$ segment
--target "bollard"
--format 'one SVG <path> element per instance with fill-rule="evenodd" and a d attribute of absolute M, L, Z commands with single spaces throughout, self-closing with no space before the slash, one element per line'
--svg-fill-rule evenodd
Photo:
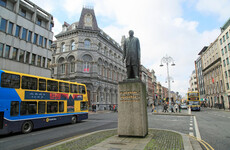
<path fill-rule="evenodd" d="M 191 107 L 189 105 L 188 110 L 188 114 L 191 114 Z"/>

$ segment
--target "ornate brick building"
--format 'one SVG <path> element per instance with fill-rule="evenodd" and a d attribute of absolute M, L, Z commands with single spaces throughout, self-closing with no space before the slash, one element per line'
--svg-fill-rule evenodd
<path fill-rule="evenodd" d="M 117 104 L 118 90 L 118 82 L 123 80 L 126 76 L 124 64 L 122 60 L 123 54 L 121 46 L 102 30 L 98 27 L 96 17 L 93 9 L 83 8 L 81 14 L 79 22 L 71 23 L 73 24 L 64 23 L 63 26 L 62 32 L 55 36 L 57 40 L 54 42 L 53 46 L 52 73 L 53 78 L 74 81 L 86 84 L 88 91 L 89 105 L 96 104 L 98 109 L 110 109 L 109 105 Z"/>

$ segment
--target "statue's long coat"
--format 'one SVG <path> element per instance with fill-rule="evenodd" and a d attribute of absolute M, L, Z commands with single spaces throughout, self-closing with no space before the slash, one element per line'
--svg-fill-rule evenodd
<path fill-rule="evenodd" d="M 132 65 L 136 65 L 139 66 L 140 64 L 140 46 L 139 39 L 135 37 L 130 38 L 130 37 L 126 39 L 124 43 L 124 59 L 126 59 L 126 66 Z"/>

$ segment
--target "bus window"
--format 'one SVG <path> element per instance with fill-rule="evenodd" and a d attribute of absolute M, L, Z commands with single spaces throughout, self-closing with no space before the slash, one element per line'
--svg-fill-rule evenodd
<path fill-rule="evenodd" d="M 59 102 L 59 112 L 64 112 L 64 102 Z"/>
<path fill-rule="evenodd" d="M 58 82 L 57 81 L 47 80 L 47 89 L 48 91 L 52 91 L 57 92 L 58 90 Z"/>
<path fill-rule="evenodd" d="M 37 78 L 30 77 L 24 76 L 22 76 L 22 89 L 37 90 Z"/>
<path fill-rule="evenodd" d="M 78 86 L 74 84 L 70 84 L 70 92 L 73 93 L 78 93 Z"/>
<path fill-rule="evenodd" d="M 68 83 L 60 82 L 59 83 L 59 92 L 64 92 L 69 93 L 69 84 Z"/>
<path fill-rule="evenodd" d="M 85 94 L 86 92 L 85 87 L 81 85 L 79 85 L 79 93 L 81 94 Z"/>
<path fill-rule="evenodd" d="M 16 89 L 20 88 L 20 77 L 21 76 L 12 74 L 6 73 L 2 73 L 1 78 L 1 87 L 10 88 L 16 88 Z"/>
<path fill-rule="evenodd" d="M 87 102 L 81 102 L 80 105 L 80 110 L 83 111 L 88 109 L 88 106 Z"/>
<path fill-rule="evenodd" d="M 22 101 L 20 107 L 20 115 L 32 115 L 37 113 L 37 102 L 28 102 Z"/>
<path fill-rule="evenodd" d="M 46 90 L 46 80 L 44 79 L 39 79 L 39 90 L 44 91 Z"/>
<path fill-rule="evenodd" d="M 38 104 L 38 114 L 44 114 L 45 112 L 45 102 L 41 101 L 39 101 Z"/>
<path fill-rule="evenodd" d="M 13 101 L 11 102 L 10 115 L 13 116 L 18 116 L 19 112 L 19 102 L 17 101 Z"/>
<path fill-rule="evenodd" d="M 58 111 L 58 102 L 47 102 L 47 113 L 57 113 Z"/>

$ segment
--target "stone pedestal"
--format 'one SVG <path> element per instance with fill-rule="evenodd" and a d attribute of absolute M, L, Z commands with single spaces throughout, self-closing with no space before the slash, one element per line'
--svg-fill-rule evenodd
<path fill-rule="evenodd" d="M 145 137 L 148 133 L 148 128 L 147 109 L 146 91 L 146 87 L 145 85 L 141 80 L 137 79 L 137 80 L 133 79 L 129 79 L 119 83 L 118 100 L 118 136 L 139 137 Z"/>

